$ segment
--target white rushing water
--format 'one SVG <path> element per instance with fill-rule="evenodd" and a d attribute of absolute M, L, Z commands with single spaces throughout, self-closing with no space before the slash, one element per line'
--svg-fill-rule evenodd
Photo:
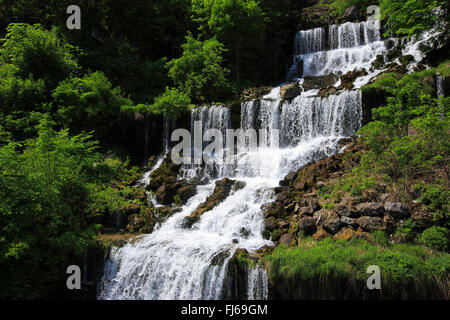
<path fill-rule="evenodd" d="M 310 91 L 288 101 L 283 101 L 280 96 L 280 88 L 276 87 L 269 94 L 258 100 L 243 102 L 241 106 L 241 129 L 265 129 L 269 138 L 266 144 L 237 155 L 233 165 L 217 164 L 210 166 L 183 165 L 180 177 L 187 178 L 199 177 L 208 179 L 206 184 L 197 186 L 197 193 L 179 211 L 148 235 L 135 242 L 112 250 L 99 285 L 98 299 L 221 299 L 229 297 L 226 288 L 228 262 L 238 247 L 253 252 L 266 245 L 272 245 L 271 241 L 263 238 L 264 218 L 261 206 L 274 200 L 274 189 L 287 174 L 305 165 L 336 153 L 341 139 L 355 134 L 362 124 L 361 94 L 359 90 L 343 91 L 325 98 L 316 97 Z M 356 69 L 372 62 L 383 42 L 379 40 L 379 35 L 368 30 L 366 23 L 331 26 L 328 37 L 332 39 L 327 49 L 323 28 L 301 32 L 297 35 L 296 56 L 304 61 L 304 67 L 307 73 L 317 75 Z M 189 215 L 213 193 L 215 181 L 224 177 L 244 182 L 245 186 L 238 191 L 234 191 L 221 203 L 206 213 L 190 228 L 183 228 L 184 218 Z M 231 127 L 231 113 L 229 108 L 224 106 L 195 108 L 191 114 L 191 132 L 196 121 L 202 121 L 203 130 L 214 128 L 224 132 Z M 267 273 L 258 265 L 253 269 L 248 270 L 247 299 L 268 299 Z"/>
<path fill-rule="evenodd" d="M 267 100 L 261 103 L 258 111 L 248 112 L 249 103 L 242 103 L 242 123 L 255 123 L 255 119 L 259 119 L 259 126 L 267 129 L 277 127 L 293 141 L 284 148 L 278 149 L 267 147 L 250 150 L 244 154 L 237 155 L 235 164 L 227 176 L 245 183 L 245 187 L 238 191 L 233 191 L 229 197 L 211 211 L 205 213 L 191 229 L 185 229 L 182 225 L 185 217 L 195 210 L 214 191 L 215 179 L 205 185 L 197 187 L 197 193 L 180 211 L 170 218 L 155 231 L 141 240 L 113 250 L 105 266 L 105 272 L 99 287 L 99 299 L 220 299 L 224 297 L 224 282 L 226 277 L 227 263 L 237 248 L 244 248 L 251 252 L 272 243 L 262 237 L 264 223 L 261 205 L 272 201 L 274 188 L 285 175 L 311 161 L 319 159 L 335 153 L 340 137 L 353 133 L 359 127 L 361 119 L 360 94 L 356 91 L 349 91 L 335 97 L 319 101 L 318 98 L 300 98 L 284 105 L 280 114 L 280 100 Z M 249 271 L 248 299 L 258 299 L 267 298 L 267 277 L 262 269 Z M 220 127 L 227 112 L 216 106 L 216 111 L 207 112 L 201 109 L 193 112 L 193 119 L 204 121 L 210 127 Z M 300 121 L 294 124 L 288 121 L 294 117 Z M 223 116 L 214 116 L 218 111 Z"/>

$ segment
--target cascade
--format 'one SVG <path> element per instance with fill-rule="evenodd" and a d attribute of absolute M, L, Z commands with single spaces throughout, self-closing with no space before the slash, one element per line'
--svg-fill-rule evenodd
<path fill-rule="evenodd" d="M 359 90 L 345 91 L 323 98 L 304 93 L 296 98 L 285 101 L 280 97 L 280 86 L 261 99 L 243 102 L 241 106 L 241 129 L 265 129 L 268 134 L 268 143 L 237 155 L 232 166 L 221 164 L 197 166 L 183 164 L 180 178 L 205 178 L 206 184 L 197 186 L 197 194 L 150 234 L 120 248 L 113 248 L 104 267 L 104 274 L 98 285 L 98 299 L 221 299 L 230 297 L 225 284 L 227 277 L 228 263 L 237 249 L 242 248 L 254 252 L 265 245 L 274 245 L 271 241 L 263 238 L 264 218 L 261 206 L 274 200 L 274 189 L 287 174 L 305 165 L 336 153 L 341 139 L 353 135 L 360 128 L 362 120 L 361 94 Z M 368 22 L 330 26 L 327 34 L 322 28 L 299 32 L 296 38 L 295 59 L 304 61 L 305 74 L 320 75 L 331 73 L 342 73 L 370 64 L 377 54 L 385 49 L 378 33 L 370 31 Z M 216 180 L 225 177 L 244 182 L 242 189 L 233 191 L 223 202 L 204 214 L 188 230 L 183 224 L 185 217 L 189 215 L 213 193 Z M 193 133 L 195 121 L 202 121 L 203 131 L 214 128 L 223 132 L 232 126 L 230 108 L 223 106 L 194 108 L 191 113 L 191 129 Z M 268 299 L 268 279 L 265 270 L 259 266 L 247 270 L 247 299 Z"/>

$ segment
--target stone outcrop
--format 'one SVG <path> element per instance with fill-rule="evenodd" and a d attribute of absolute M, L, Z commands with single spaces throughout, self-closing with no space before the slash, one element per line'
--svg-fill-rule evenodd
<path fill-rule="evenodd" d="M 215 188 L 213 194 L 208 197 L 205 202 L 200 205 L 197 209 L 192 212 L 190 216 L 186 217 L 183 224 L 184 227 L 189 228 L 196 222 L 197 222 L 204 213 L 211 210 L 218 205 L 224 200 L 228 197 L 236 181 L 226 178 L 215 182 Z"/>
<path fill-rule="evenodd" d="M 300 88 L 297 83 L 288 83 L 290 84 L 283 85 L 280 89 L 280 94 L 282 99 L 291 99 L 301 94 L 301 92 Z"/>

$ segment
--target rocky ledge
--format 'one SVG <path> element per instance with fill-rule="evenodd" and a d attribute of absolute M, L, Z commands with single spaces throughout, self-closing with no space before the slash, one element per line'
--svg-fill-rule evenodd
<path fill-rule="evenodd" d="M 318 241 L 331 236 L 334 240 L 343 239 L 368 239 L 371 231 L 384 231 L 390 236 L 390 240 L 396 244 L 410 241 L 395 232 L 397 228 L 402 227 L 407 218 L 411 218 L 418 225 L 425 227 L 433 224 L 432 217 L 416 203 L 404 203 L 397 200 L 393 195 L 386 193 L 386 185 L 380 184 L 367 191 L 360 197 L 347 196 L 339 203 L 331 205 L 323 199 L 327 191 L 327 186 L 330 182 L 343 176 L 345 169 L 353 167 L 359 163 L 363 147 L 353 141 L 342 153 L 309 165 L 295 172 L 291 172 L 280 183 L 280 187 L 276 188 L 276 198 L 274 202 L 263 205 L 265 227 L 264 236 L 277 244 L 296 245 L 303 236 L 311 236 Z"/>

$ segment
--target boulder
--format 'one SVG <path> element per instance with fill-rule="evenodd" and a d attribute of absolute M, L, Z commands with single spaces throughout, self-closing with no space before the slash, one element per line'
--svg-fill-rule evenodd
<path fill-rule="evenodd" d="M 365 216 L 358 218 L 355 222 L 365 230 L 370 231 L 379 230 L 383 230 L 383 220 L 378 217 L 373 217 Z"/>
<path fill-rule="evenodd" d="M 284 99 L 290 99 L 300 95 L 301 93 L 299 86 L 295 83 L 289 83 L 291 84 L 287 84 L 281 87 L 280 92 L 281 98 Z"/>
<path fill-rule="evenodd" d="M 384 207 L 385 211 L 390 214 L 393 218 L 398 219 L 403 219 L 409 216 L 409 210 L 408 206 L 403 203 L 399 202 L 385 202 Z"/>
<path fill-rule="evenodd" d="M 358 224 L 356 223 L 356 219 L 346 216 L 342 216 L 341 218 L 341 222 L 345 225 L 346 225 L 356 228 L 358 227 Z"/>
<path fill-rule="evenodd" d="M 384 212 L 384 207 L 382 203 L 366 202 L 367 203 L 362 203 L 357 205 L 355 209 L 355 210 L 359 215 L 364 216 L 383 216 Z"/>
<path fill-rule="evenodd" d="M 266 228 L 270 230 L 274 230 L 275 228 L 275 221 L 276 221 L 275 217 L 271 216 L 271 217 L 264 219 L 264 221 Z"/>
<path fill-rule="evenodd" d="M 303 83 L 302 82 L 302 87 L 305 91 L 314 90 L 318 90 L 331 87 L 338 79 L 337 75 L 331 74 L 329 75 L 313 77 L 305 77 Z"/>
<path fill-rule="evenodd" d="M 188 185 L 179 189 L 177 193 L 182 203 L 185 204 L 190 198 L 196 194 L 196 187 L 192 185 Z"/>
<path fill-rule="evenodd" d="M 271 216 L 276 217 L 283 216 L 285 213 L 284 208 L 281 202 L 280 201 L 276 201 L 276 202 L 271 203 L 266 207 L 263 208 L 263 211 L 265 208 L 264 215 L 265 217 L 269 217 Z"/>
<path fill-rule="evenodd" d="M 406 56 L 402 56 L 399 58 L 399 62 L 403 65 L 408 65 L 410 63 L 415 61 L 415 60 L 414 56 L 410 55 L 404 55 Z"/>
<path fill-rule="evenodd" d="M 350 217 L 354 216 L 355 211 L 352 211 L 350 206 L 344 203 L 339 203 L 334 207 L 334 211 L 339 215 L 341 216 Z"/>
<path fill-rule="evenodd" d="M 280 181 L 280 186 L 290 186 L 296 178 L 297 177 L 297 173 L 298 172 L 295 171 L 291 172 L 287 175 L 286 175 L 282 181 Z"/>
<path fill-rule="evenodd" d="M 331 234 L 335 234 L 339 231 L 342 226 L 342 223 L 338 215 L 337 215 L 333 213 L 333 214 L 328 217 L 325 221 L 323 225 L 324 229 Z"/>
<path fill-rule="evenodd" d="M 237 181 L 226 178 L 216 181 L 214 190 L 213 194 L 208 197 L 205 202 L 198 206 L 196 210 L 192 212 L 190 216 L 186 217 L 184 223 L 183 221 L 183 226 L 188 228 L 192 226 L 196 222 L 197 222 L 204 213 L 211 210 L 218 205 L 224 200 L 228 197 L 234 184 Z"/>
<path fill-rule="evenodd" d="M 312 217 L 303 217 L 298 220 L 298 227 L 299 231 L 304 231 L 302 232 L 306 235 L 312 235 L 316 232 L 317 228 L 315 221 Z"/>
<path fill-rule="evenodd" d="M 280 243 L 286 245 L 295 245 L 296 242 L 295 237 L 293 233 L 285 233 L 287 234 L 283 234 L 280 239 Z"/>

